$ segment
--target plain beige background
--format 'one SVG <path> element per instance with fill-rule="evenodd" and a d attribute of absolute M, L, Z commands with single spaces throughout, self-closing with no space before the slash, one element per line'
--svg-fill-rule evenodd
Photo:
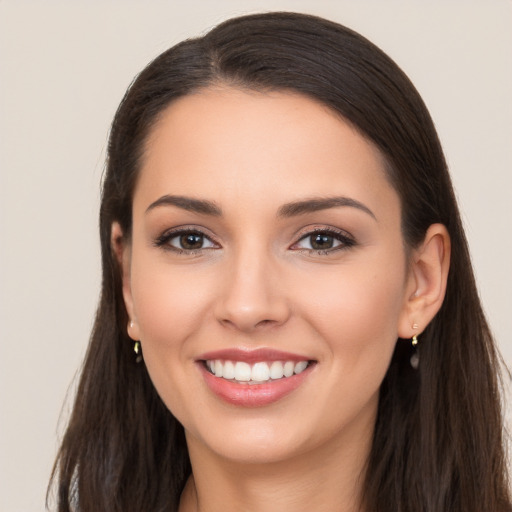
<path fill-rule="evenodd" d="M 484 305 L 507 362 L 512 364 L 512 96 L 512 2 L 508 0 L 406 1 L 291 0 L 141 1 L 46 1 L 0 0 L 0 463 L 0 511 L 7 512 L 43 511 L 45 489 L 68 408 L 58 423 L 66 393 L 83 357 L 96 305 L 100 277 L 97 223 L 99 188 L 109 124 L 124 91 L 136 73 L 153 57 L 181 39 L 200 33 L 229 16 L 261 10 L 296 10 L 322 15 L 356 29 L 387 51 L 410 76 L 428 105 L 442 139 L 460 201 Z"/>

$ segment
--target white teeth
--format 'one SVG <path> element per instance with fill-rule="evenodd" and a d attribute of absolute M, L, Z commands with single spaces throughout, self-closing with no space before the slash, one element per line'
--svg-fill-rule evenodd
<path fill-rule="evenodd" d="M 242 381 L 242 382 L 251 380 L 251 368 L 249 364 L 244 362 L 237 362 L 234 367 L 235 371 L 234 379 L 238 381 Z"/>
<path fill-rule="evenodd" d="M 235 378 L 235 366 L 231 361 L 227 361 L 224 363 L 223 370 L 223 378 L 228 379 L 230 380 Z"/>
<path fill-rule="evenodd" d="M 297 363 L 294 368 L 294 373 L 297 374 L 301 373 L 302 372 L 307 368 L 308 364 L 308 362 L 306 361 L 302 361 L 298 363 Z"/>
<path fill-rule="evenodd" d="M 223 375 L 223 366 L 221 361 L 219 360 L 217 360 L 216 362 L 215 360 L 214 371 L 216 377 L 222 377 Z"/>
<path fill-rule="evenodd" d="M 291 361 L 287 361 L 284 365 L 284 376 L 286 377 L 290 377 L 293 375 L 295 366 L 293 362 Z"/>
<path fill-rule="evenodd" d="M 270 376 L 270 370 L 267 363 L 263 362 L 258 362 L 252 367 L 251 374 L 251 380 L 261 382 L 269 380 Z"/>
<path fill-rule="evenodd" d="M 282 362 L 278 361 L 275 361 L 271 364 L 270 369 L 270 378 L 273 379 L 278 379 L 283 378 L 284 374 L 283 366 Z"/>
<path fill-rule="evenodd" d="M 301 374 L 308 366 L 308 361 L 301 361 L 296 363 L 292 361 L 257 362 L 251 366 L 245 362 L 240 361 L 236 362 L 219 360 L 207 360 L 206 365 L 212 373 L 217 377 L 252 384 L 256 384 L 272 380 L 290 377 L 295 374 Z"/>

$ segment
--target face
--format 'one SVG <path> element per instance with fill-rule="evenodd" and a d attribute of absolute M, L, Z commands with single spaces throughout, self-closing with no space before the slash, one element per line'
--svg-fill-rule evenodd
<path fill-rule="evenodd" d="M 215 88 L 179 99 L 167 109 L 149 137 L 133 204 L 133 233 L 124 255 L 124 295 L 132 323 L 128 334 L 141 342 L 145 363 L 160 397 L 185 428 L 189 445 L 232 460 L 279 461 L 307 452 L 367 441 L 372 435 L 380 385 L 386 372 L 403 320 L 409 280 L 400 223 L 400 200 L 387 179 L 381 154 L 349 125 L 325 107 L 305 97 L 289 93 L 261 93 Z"/>

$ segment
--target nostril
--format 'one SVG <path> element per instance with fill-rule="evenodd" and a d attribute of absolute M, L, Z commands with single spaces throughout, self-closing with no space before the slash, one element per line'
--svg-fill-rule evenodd
<path fill-rule="evenodd" d="M 230 288 L 219 294 L 216 301 L 214 313 L 221 325 L 247 332 L 280 325 L 286 322 L 290 314 L 290 310 L 284 298 L 278 294 L 272 294 L 251 282 L 230 287 Z"/>
<path fill-rule="evenodd" d="M 250 331 L 261 329 L 268 328 L 279 325 L 283 323 L 278 320 L 268 319 L 259 320 L 254 321 L 254 319 L 249 317 L 245 318 L 239 317 L 231 319 L 229 318 L 219 318 L 218 320 L 220 324 L 226 327 L 237 329 L 241 330 Z"/>
<path fill-rule="evenodd" d="M 275 321 L 266 319 L 264 320 L 262 320 L 255 325 L 258 326 L 262 326 L 267 325 L 273 323 L 275 323 Z"/>

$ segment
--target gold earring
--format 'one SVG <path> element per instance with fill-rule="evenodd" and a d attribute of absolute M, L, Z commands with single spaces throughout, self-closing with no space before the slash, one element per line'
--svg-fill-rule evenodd
<path fill-rule="evenodd" d="M 414 334 L 411 342 L 413 347 L 416 347 L 418 344 L 417 334 Z M 416 330 L 420 327 L 418 325 L 415 321 L 412 326 L 413 329 Z"/>
<path fill-rule="evenodd" d="M 418 341 L 417 336 L 418 335 L 414 334 L 411 341 L 412 346 L 414 350 L 414 352 L 412 355 L 410 359 L 410 363 L 413 369 L 417 371 L 419 364 L 419 358 Z M 414 329 L 418 329 L 418 325 L 415 323 L 413 326 Z"/>
<path fill-rule="evenodd" d="M 140 363 L 142 360 L 142 353 L 140 341 L 136 341 L 134 344 L 134 348 L 133 348 L 136 355 L 136 363 Z"/>

